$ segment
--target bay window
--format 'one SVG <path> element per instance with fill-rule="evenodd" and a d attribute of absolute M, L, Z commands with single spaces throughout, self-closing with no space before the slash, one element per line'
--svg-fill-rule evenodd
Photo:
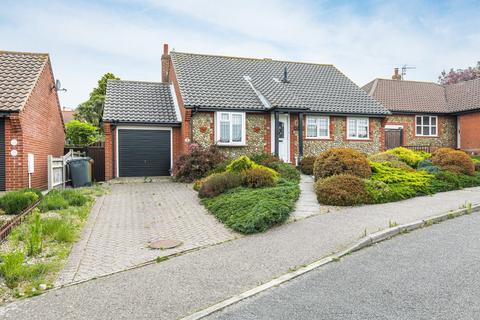
<path fill-rule="evenodd" d="M 329 117 L 327 116 L 307 116 L 306 119 L 306 137 L 309 138 L 329 138 L 330 134 L 329 133 L 330 129 L 329 128 Z"/>
<path fill-rule="evenodd" d="M 438 121 L 437 116 L 421 116 L 417 115 L 416 118 L 416 136 L 437 136 L 437 125 Z"/>
<path fill-rule="evenodd" d="M 216 117 L 216 138 L 217 144 L 222 145 L 245 145 L 245 113 L 239 112 L 217 112 Z"/>
<path fill-rule="evenodd" d="M 369 118 L 352 117 L 348 117 L 347 120 L 347 135 L 348 139 L 361 139 L 365 140 L 369 139 Z"/>

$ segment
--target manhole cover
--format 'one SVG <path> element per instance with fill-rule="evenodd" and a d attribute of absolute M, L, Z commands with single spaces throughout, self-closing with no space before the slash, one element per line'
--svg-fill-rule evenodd
<path fill-rule="evenodd" d="M 162 239 L 160 240 L 156 240 L 149 243 L 149 247 L 153 249 L 169 249 L 177 247 L 181 245 L 182 243 L 181 241 L 169 239 Z"/>

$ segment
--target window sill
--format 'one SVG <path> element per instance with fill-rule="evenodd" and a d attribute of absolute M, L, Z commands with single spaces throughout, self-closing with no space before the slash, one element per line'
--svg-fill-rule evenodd
<path fill-rule="evenodd" d="M 433 136 L 423 135 L 415 135 L 415 137 L 420 138 L 439 138 L 439 136 L 437 135 Z"/>
<path fill-rule="evenodd" d="M 366 142 L 369 142 L 374 141 L 372 139 L 368 138 L 348 138 L 345 140 L 350 141 Z"/>
<path fill-rule="evenodd" d="M 245 143 L 236 144 L 226 143 L 217 143 L 217 146 L 220 147 L 244 147 L 248 145 Z"/>

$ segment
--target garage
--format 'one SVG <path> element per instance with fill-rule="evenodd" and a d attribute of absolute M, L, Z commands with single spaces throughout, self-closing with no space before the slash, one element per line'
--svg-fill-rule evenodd
<path fill-rule="evenodd" d="M 171 138 L 172 133 L 170 128 L 150 128 L 126 129 L 118 128 L 118 177 L 124 177 L 147 176 L 166 176 L 170 175 L 172 151 Z"/>

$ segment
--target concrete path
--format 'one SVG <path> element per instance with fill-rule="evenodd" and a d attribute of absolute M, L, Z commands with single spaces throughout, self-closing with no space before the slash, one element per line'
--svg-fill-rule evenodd
<path fill-rule="evenodd" d="M 478 319 L 480 312 L 480 261 L 478 253 L 480 252 L 480 214 L 474 214 L 461 217 L 378 244 L 343 258 L 337 263 L 332 263 L 251 298 L 243 301 L 207 318 L 212 320 L 283 319 L 323 319 L 328 320 L 347 319 Z"/>
<path fill-rule="evenodd" d="M 338 207 L 322 205 L 318 203 L 316 195 L 314 191 L 314 177 L 302 174 L 300 184 L 301 193 L 296 205 L 295 211 L 291 215 L 289 220 L 294 221 L 306 218 L 315 215 L 329 212 L 333 210 L 337 210 Z"/>
<path fill-rule="evenodd" d="M 75 244 L 69 259 L 56 284 L 60 285 L 85 280 L 126 269 L 159 257 L 165 256 L 191 249 L 213 244 L 235 238 L 235 234 L 227 229 L 205 210 L 198 200 L 196 192 L 192 190 L 190 185 L 172 182 L 168 178 L 151 183 L 135 183 L 113 184 L 111 193 L 97 200 L 82 234 L 81 241 Z M 183 245 L 173 249 L 163 250 L 154 250 L 146 247 L 149 242 L 158 239 L 169 239 L 182 241 Z"/>
<path fill-rule="evenodd" d="M 286 224 L 262 234 L 245 237 L 193 252 L 156 264 L 50 292 L 32 299 L 16 302 L 0 308 L 0 318 L 11 319 L 77 319 L 81 318 L 96 319 L 176 319 L 187 315 L 266 282 L 287 272 L 291 268 L 306 264 L 344 248 L 367 232 L 385 228 L 392 222 L 405 223 L 457 208 L 466 202 L 480 203 L 480 188 L 472 188 L 464 190 L 437 194 L 433 196 L 421 197 L 395 203 L 349 208 L 318 215 L 292 223 Z"/>

